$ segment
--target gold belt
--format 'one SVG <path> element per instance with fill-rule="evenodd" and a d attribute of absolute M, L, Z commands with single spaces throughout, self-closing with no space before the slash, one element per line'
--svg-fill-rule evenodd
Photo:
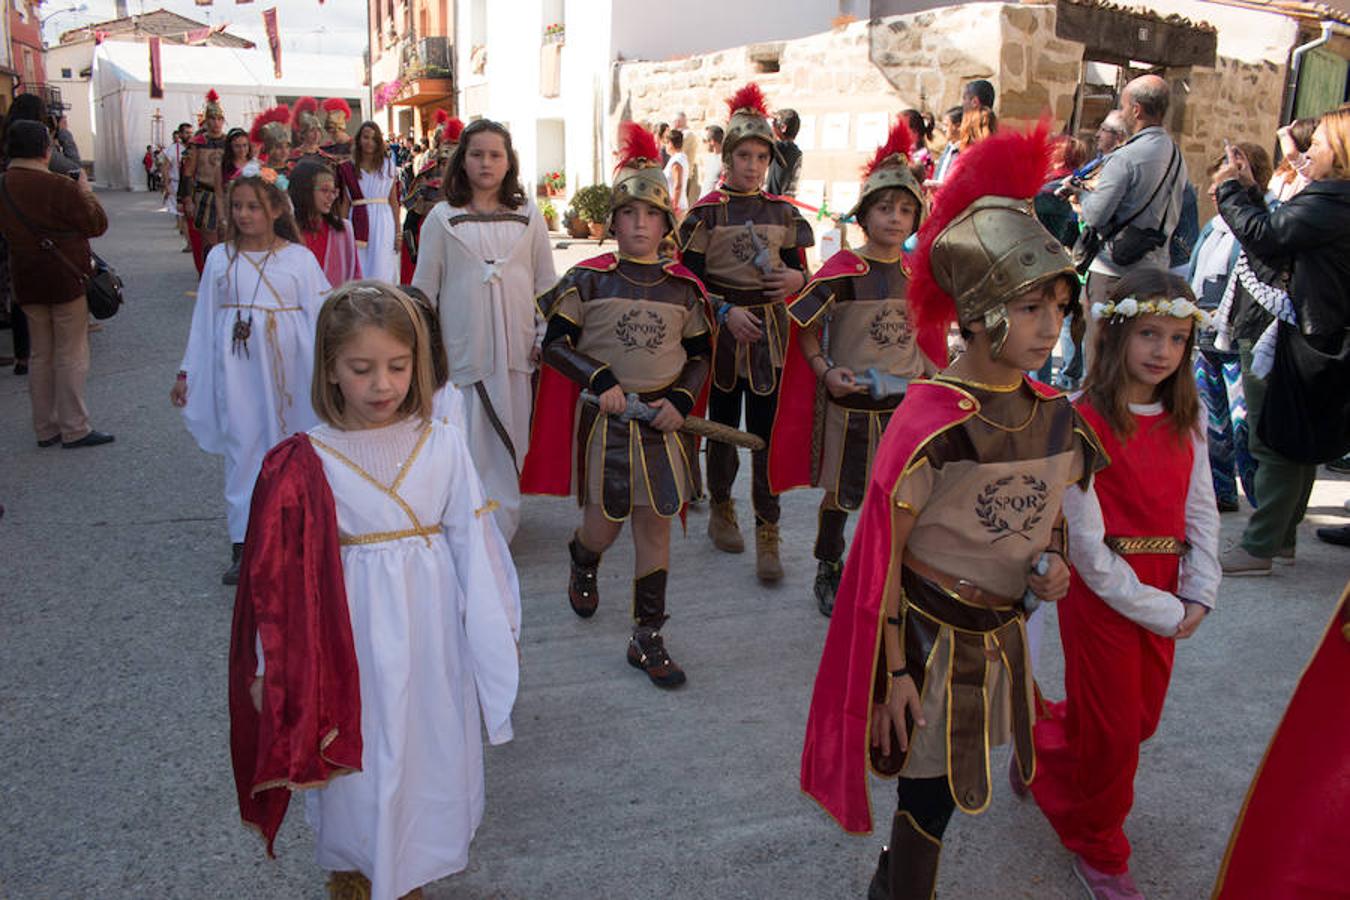
<path fill-rule="evenodd" d="M 433 525 L 396 531 L 376 532 L 361 535 L 341 536 L 339 542 L 341 546 L 367 545 L 386 542 L 415 537 L 425 538 L 430 546 L 430 536 L 440 534 L 442 530 L 441 525 Z"/>
<path fill-rule="evenodd" d="M 1105 545 L 1118 555 L 1154 554 L 1183 556 L 1188 553 L 1190 546 L 1187 542 L 1173 537 L 1105 537 Z"/>
<path fill-rule="evenodd" d="M 383 204 L 388 205 L 389 201 L 387 197 L 380 197 L 378 198 L 365 198 L 357 199 L 352 201 L 352 206 L 362 206 L 376 204 Z"/>

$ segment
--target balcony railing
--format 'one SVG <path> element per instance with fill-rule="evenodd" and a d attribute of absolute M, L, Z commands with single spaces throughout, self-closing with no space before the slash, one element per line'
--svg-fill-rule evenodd
<path fill-rule="evenodd" d="M 417 79 L 448 79 L 452 77 L 453 48 L 448 38 L 443 36 L 434 36 L 404 43 L 400 78 L 405 81 Z"/>

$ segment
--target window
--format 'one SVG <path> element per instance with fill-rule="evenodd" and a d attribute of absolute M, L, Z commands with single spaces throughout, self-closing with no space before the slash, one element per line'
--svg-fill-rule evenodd
<path fill-rule="evenodd" d="M 68 80 L 73 78 L 73 73 L 71 68 L 67 67 L 61 67 L 61 77 Z"/>
<path fill-rule="evenodd" d="M 28 47 L 23 47 L 23 61 L 24 79 L 25 83 L 31 85 L 36 83 L 36 75 L 34 55 L 32 49 Z"/>

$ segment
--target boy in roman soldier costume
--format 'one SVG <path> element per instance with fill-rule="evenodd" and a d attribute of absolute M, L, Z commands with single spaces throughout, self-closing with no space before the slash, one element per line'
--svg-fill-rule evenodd
<path fill-rule="evenodd" d="M 441 198 L 441 188 L 445 165 L 459 143 L 465 124 L 457 117 L 452 117 L 445 109 L 437 109 L 433 117 L 436 127 L 433 138 L 437 152 L 412 179 L 403 202 L 405 207 L 401 263 L 401 277 L 404 282 L 410 282 L 416 267 L 421 225 L 427 214 Z"/>
<path fill-rule="evenodd" d="M 286 104 L 281 104 L 257 115 L 251 127 L 250 140 L 261 148 L 260 159 L 264 164 L 264 173 L 271 171 L 270 179 L 265 173 L 263 177 L 277 184 L 283 192 L 287 186 L 286 175 L 291 147 L 290 110 Z"/>
<path fill-rule="evenodd" d="M 313 97 L 303 97 L 297 100 L 292 110 L 292 150 L 288 165 L 291 169 L 299 162 L 306 159 L 315 159 L 331 166 L 333 161 L 321 146 L 326 136 L 323 121 L 320 116 L 318 101 Z"/>
<path fill-rule="evenodd" d="M 323 100 L 322 107 L 324 114 L 323 120 L 327 141 L 321 148 L 335 166 L 351 158 L 352 140 L 347 128 L 351 115 L 351 108 L 345 99 L 338 97 Z"/>
<path fill-rule="evenodd" d="M 807 280 L 804 250 L 815 242 L 811 228 L 791 203 L 761 191 L 770 160 L 778 156 L 763 94 L 752 82 L 727 101 L 732 112 L 723 143 L 725 178 L 722 186 L 694 204 L 680 226 L 679 239 L 683 262 L 709 286 L 720 327 L 715 345 L 709 409 L 711 420 L 737 428 L 744 407 L 747 430 L 768 442 L 773 425 L 788 328 L 784 299 L 802 289 Z M 745 548 L 730 494 L 739 464 L 735 448 L 717 442 L 708 448 L 708 485 L 711 502 L 708 532 L 718 550 L 741 553 Z M 752 452 L 752 497 L 756 526 L 757 576 L 766 583 L 780 580 L 783 574 L 778 552 L 779 501 L 769 488 L 768 449 Z"/>
<path fill-rule="evenodd" d="M 942 836 L 953 809 L 979 814 L 990 803 L 989 746 L 1013 739 L 1020 776 L 1029 783 L 1035 773 L 1032 738 L 1033 689 L 1024 624 L 1027 606 L 1062 597 L 1069 587 L 1059 503 L 1067 485 L 1088 482 L 1102 459 L 1095 437 L 1064 396 L 1026 378 L 1053 348 L 1066 311 L 1077 310 L 1079 285 L 1067 251 L 1035 220 L 1031 203 L 1049 167 L 1050 146 L 1044 124 L 1032 133 L 1001 132 L 963 153 L 920 231 L 909 295 L 921 344 L 959 320 L 968 349 L 937 377 L 912 383 L 878 450 L 816 678 L 801 766 L 801 785 L 849 832 L 868 832 L 872 828 L 866 769 L 898 778 L 898 806 L 869 891 L 872 898 L 929 898 L 935 891 Z"/>
<path fill-rule="evenodd" d="M 775 493 L 808 484 L 826 489 L 821 501 L 815 549 L 818 567 L 814 591 L 820 613 L 830 616 L 841 574 L 846 517 L 861 506 L 877 446 L 910 380 L 930 375 L 947 362 L 945 336 L 930 332 L 932 339 L 922 349 L 916 342 L 906 295 L 909 277 L 901 246 L 921 223 L 923 191 L 911 172 L 907 155 L 914 141 L 904 120 L 898 122 L 865 170 L 859 200 L 850 215 L 867 234 L 867 242 L 856 252 L 844 249 L 830 258 L 786 309 L 796 338 L 788 346 L 769 457 L 770 484 Z"/>
<path fill-rule="evenodd" d="M 224 223 L 219 222 L 215 186 L 219 178 L 222 161 L 227 145 L 224 113 L 217 92 L 213 89 L 208 92 L 203 110 L 204 127 L 189 141 L 181 169 L 178 196 L 191 230 L 195 264 L 200 275 L 206 256 L 212 247 L 220 241 L 220 233 Z"/>
<path fill-rule="evenodd" d="M 620 250 L 579 263 L 538 299 L 539 310 L 549 320 L 543 350 L 546 365 L 539 389 L 530 450 L 522 475 L 522 489 L 538 493 L 567 493 L 572 471 L 567 451 L 575 434 L 575 490 L 583 511 L 582 525 L 569 544 L 572 563 L 568 595 L 574 613 L 588 619 L 598 607 L 596 577 L 601 555 L 617 537 L 625 519 L 632 518 L 637 570 L 633 598 L 634 630 L 626 658 L 661 688 L 683 685 L 686 675 L 667 653 L 659 630 L 664 621 L 671 520 L 697 491 L 696 442 L 678 431 L 701 397 L 711 354 L 709 313 L 702 285 L 687 268 L 657 255 L 660 242 L 676 225 L 655 137 L 632 121 L 621 124 L 620 161 L 613 189 L 611 226 Z M 635 397 L 651 419 L 635 416 Z M 583 402 L 574 414 L 579 388 Z"/>

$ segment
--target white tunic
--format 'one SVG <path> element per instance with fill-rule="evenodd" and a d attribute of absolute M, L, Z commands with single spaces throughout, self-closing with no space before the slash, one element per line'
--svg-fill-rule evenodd
<path fill-rule="evenodd" d="M 452 381 L 462 394 L 468 444 L 488 495 L 498 503 L 497 520 L 508 542 L 514 536 L 519 520 L 519 469 L 528 446 L 532 401 L 530 353 L 542 339 L 543 323 L 535 309 L 534 298 L 557 282 L 547 232 L 537 208 L 529 201 L 517 211 L 485 217 L 441 201 L 433 208 L 422 225 L 417 266 L 412 282 L 431 299 L 439 313 Z"/>
<path fill-rule="evenodd" d="M 372 880 L 372 900 L 388 900 L 466 868 L 470 842 L 483 816 L 485 794 L 481 729 L 495 745 L 512 739 L 510 716 L 518 683 L 516 644 L 520 622 L 518 583 L 506 544 L 488 511 L 460 429 L 447 423 L 407 420 L 379 429 L 345 432 L 324 425 L 309 433 L 334 496 L 340 539 L 365 538 L 340 550 L 359 676 L 363 748 L 362 771 L 335 778 L 323 788 L 306 792 L 306 814 L 316 833 L 317 862 L 329 870 L 359 870 Z"/>
<path fill-rule="evenodd" d="M 393 161 L 386 156 L 379 171 L 373 172 L 358 168 L 359 184 L 363 198 L 368 202 L 364 204 L 369 224 L 368 237 L 365 246 L 357 246 L 363 277 L 395 284 L 400 282 L 398 256 L 394 246 L 396 233 L 394 211 L 387 201 L 397 178 Z"/>
<path fill-rule="evenodd" d="M 285 436 L 307 430 L 317 423 L 310 401 L 315 323 L 328 283 L 312 253 L 301 245 L 287 244 L 275 252 L 237 252 L 232 245 L 218 244 L 208 254 L 199 286 L 187 347 L 180 367 L 187 373 L 188 397 L 183 413 L 185 425 L 204 451 L 225 456 L 225 489 L 231 542 L 244 540 L 253 487 L 265 453 Z M 250 333 L 245 350 L 234 347 L 233 336 L 236 321 L 247 324 Z"/>

